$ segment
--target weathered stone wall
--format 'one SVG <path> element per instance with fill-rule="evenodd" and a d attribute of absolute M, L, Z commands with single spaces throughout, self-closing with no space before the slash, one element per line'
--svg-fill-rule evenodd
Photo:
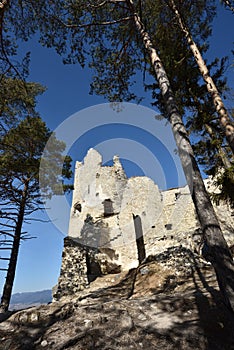
<path fill-rule="evenodd" d="M 84 289 L 89 283 L 88 281 L 86 257 L 87 252 L 85 248 L 78 243 L 68 237 L 64 238 L 64 248 L 62 256 L 62 264 L 60 272 L 60 276 L 57 285 L 53 291 L 53 299 L 58 300 L 63 296 L 71 295 L 75 293 Z"/>
<path fill-rule="evenodd" d="M 114 273 L 118 273 L 122 270 L 118 260 L 118 255 L 112 248 L 106 248 L 100 249 L 89 247 L 79 243 L 75 238 L 66 237 L 64 240 L 64 247 L 62 257 L 62 264 L 57 285 L 53 289 L 53 300 L 59 300 L 65 296 L 73 295 L 78 292 L 83 290 L 88 287 L 90 282 L 92 282 L 95 278 L 104 274 Z"/>
<path fill-rule="evenodd" d="M 202 242 L 202 238 L 193 203 L 187 186 L 160 192 L 157 185 L 150 179 L 146 177 L 135 177 L 127 179 L 119 159 L 115 156 L 113 160 L 113 166 L 102 166 L 102 156 L 92 148 L 85 158 L 83 163 L 77 162 L 76 167 L 73 198 L 68 237 L 65 241 L 61 274 L 58 285 L 57 298 L 62 295 L 71 294 L 87 286 L 90 280 L 100 273 L 116 272 L 134 267 L 145 257 L 165 251 L 169 247 L 181 245 L 199 252 Z M 234 244 L 234 218 L 233 213 L 225 203 L 214 207 L 226 239 L 229 245 Z M 211 192 L 216 190 L 210 180 L 205 180 L 206 189 Z"/>

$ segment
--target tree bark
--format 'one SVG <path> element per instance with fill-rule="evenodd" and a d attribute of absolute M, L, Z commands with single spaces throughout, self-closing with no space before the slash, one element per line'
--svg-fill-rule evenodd
<path fill-rule="evenodd" d="M 161 61 L 158 55 L 144 26 L 135 10 L 134 5 L 132 0 L 127 0 L 128 7 L 134 16 L 135 25 L 143 41 L 144 46 L 149 55 L 155 74 L 159 84 L 166 108 L 167 113 L 178 149 L 181 162 L 190 191 L 203 234 L 205 242 L 203 252 L 212 264 L 215 270 L 221 293 L 222 293 L 225 304 L 234 312 L 234 265 L 232 257 L 221 230 L 220 226 L 204 184 L 202 177 L 199 170 L 187 132 L 177 108 L 174 96 L 171 89 L 169 80 Z"/>
<path fill-rule="evenodd" d="M 225 4 L 223 5 L 227 5 L 225 6 L 228 7 L 234 14 L 234 7 L 232 6 L 230 1 L 228 0 L 223 0 L 221 1 Z"/>
<path fill-rule="evenodd" d="M 4 0 L 0 1 L 0 9 L 4 9 L 8 3 L 9 0 Z"/>
<path fill-rule="evenodd" d="M 10 260 L 7 271 L 7 274 L 3 290 L 0 307 L 0 312 L 5 312 L 8 310 L 12 293 L 13 285 L 14 282 L 17 263 L 20 244 L 22 227 L 24 218 L 26 200 L 27 192 L 27 185 L 25 185 L 25 189 L 22 194 L 22 197 L 20 205 L 19 210 L 15 231 L 12 247 L 11 251 Z"/>
<path fill-rule="evenodd" d="M 219 93 L 213 80 L 210 75 L 207 67 L 198 48 L 193 39 L 189 30 L 184 23 L 176 6 L 174 0 L 169 0 L 170 6 L 176 16 L 179 25 L 181 30 L 185 35 L 185 37 L 192 52 L 196 61 L 202 76 L 206 84 L 208 92 L 209 92 L 212 98 L 215 109 L 219 117 L 220 125 L 225 131 L 225 135 L 233 154 L 234 154 L 234 127 L 228 115 L 228 113 L 225 107 L 221 97 Z"/>

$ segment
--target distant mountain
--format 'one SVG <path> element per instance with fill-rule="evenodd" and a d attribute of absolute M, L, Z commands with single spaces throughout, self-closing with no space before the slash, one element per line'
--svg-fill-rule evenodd
<path fill-rule="evenodd" d="M 31 292 L 17 293 L 12 295 L 10 305 L 10 309 L 17 309 L 26 308 L 35 305 L 46 304 L 52 301 L 52 291 L 50 290 L 44 290 L 42 291 Z"/>

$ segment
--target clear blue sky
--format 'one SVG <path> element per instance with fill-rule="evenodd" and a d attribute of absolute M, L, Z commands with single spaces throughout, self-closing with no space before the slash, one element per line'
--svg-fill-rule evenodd
<path fill-rule="evenodd" d="M 120 154 L 129 161 L 123 161 L 128 175 L 141 175 L 145 174 L 153 178 L 159 185 L 163 189 L 183 184 L 183 178 L 172 155 L 173 151 L 173 138 L 166 140 L 161 140 L 159 135 L 155 131 L 150 134 L 150 119 L 158 112 L 134 106 L 125 106 L 125 110 L 118 114 L 107 106 L 95 107 L 98 114 L 95 122 L 92 118 L 93 114 L 92 106 L 106 102 L 103 98 L 93 95 L 89 95 L 89 84 L 91 80 L 90 71 L 81 69 L 77 66 L 64 66 L 59 56 L 57 56 L 53 49 L 43 49 L 34 40 L 21 46 L 22 52 L 32 51 L 30 80 L 38 82 L 47 87 L 47 91 L 38 100 L 38 110 L 50 129 L 55 130 L 73 114 L 76 122 L 74 129 L 77 133 L 77 141 L 73 145 L 70 151 L 74 160 L 82 160 L 87 150 L 91 147 L 95 147 L 104 154 L 104 161 L 108 161 L 114 154 Z M 69 208 L 69 201 L 63 215 L 62 225 L 56 218 L 55 224 L 49 223 L 33 222 L 24 228 L 33 236 L 38 238 L 22 243 L 20 251 L 14 288 L 14 292 L 32 291 L 48 289 L 56 284 L 60 269 L 63 244 L 63 239 L 67 233 Z M 210 42 L 209 59 L 230 54 L 232 47 L 233 35 L 233 25 L 234 15 L 220 7 L 219 15 L 214 22 L 213 36 Z M 130 110 L 139 119 L 144 111 L 148 116 L 141 125 L 129 118 L 126 125 L 126 114 Z M 233 80 L 233 67 L 226 72 L 229 78 L 229 83 L 234 89 Z M 151 97 L 149 92 L 141 105 L 150 108 Z M 5 276 L 4 273 L 0 272 L 0 290 L 1 292 Z M 139 78 L 138 90 L 144 94 L 141 89 L 141 78 Z M 46 214 L 41 214 L 40 218 L 47 218 Z M 164 125 L 160 124 L 159 130 L 162 131 Z M 103 123 L 104 119 L 107 118 L 107 122 Z M 167 127 L 164 132 L 169 132 Z M 56 226 L 63 228 L 59 230 Z M 138 155 L 138 160 L 134 155 Z"/>

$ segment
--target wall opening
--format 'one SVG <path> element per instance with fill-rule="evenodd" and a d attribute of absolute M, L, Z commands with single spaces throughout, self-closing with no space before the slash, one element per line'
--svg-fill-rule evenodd
<path fill-rule="evenodd" d="M 110 216 L 114 214 L 113 203 L 112 205 L 113 201 L 110 199 L 105 199 L 103 203 L 104 207 L 104 217 L 106 217 Z"/>
<path fill-rule="evenodd" d="M 101 276 L 102 274 L 101 269 L 99 263 L 90 257 L 89 253 L 86 252 L 86 257 L 87 275 L 88 281 L 89 283 L 93 282 L 96 278 Z"/>
<path fill-rule="evenodd" d="M 166 224 L 165 226 L 166 230 L 172 230 L 172 224 Z"/>
<path fill-rule="evenodd" d="M 143 233 L 142 224 L 141 219 L 139 215 L 134 215 L 133 213 L 134 226 L 135 230 L 136 242 L 137 246 L 138 258 L 139 263 L 140 263 L 144 260 L 146 256 L 144 240 Z"/>
<path fill-rule="evenodd" d="M 78 211 L 81 212 L 82 210 L 82 205 L 78 202 L 76 202 L 73 207 L 74 208 L 74 212 L 75 214 L 77 210 Z"/>

